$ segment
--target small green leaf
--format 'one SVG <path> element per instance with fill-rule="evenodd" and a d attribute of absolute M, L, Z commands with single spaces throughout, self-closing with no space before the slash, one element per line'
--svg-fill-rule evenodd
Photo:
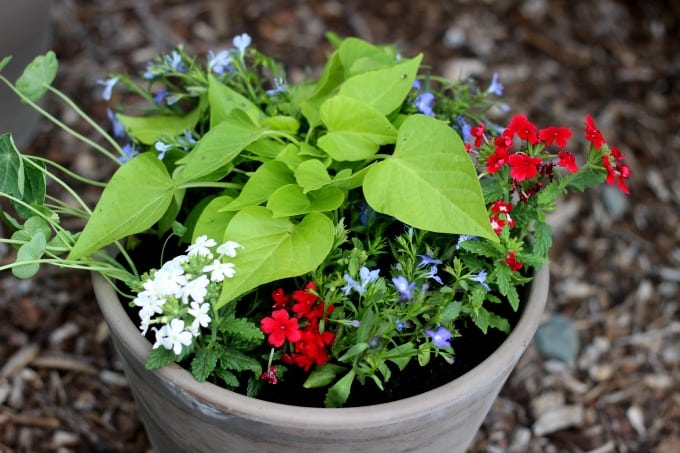
<path fill-rule="evenodd" d="M 294 171 L 294 175 L 298 185 L 303 188 L 305 193 L 311 190 L 319 189 L 332 181 L 332 180 L 324 164 L 320 160 L 314 159 L 308 159 L 308 160 L 301 162 Z"/>
<path fill-rule="evenodd" d="M 39 263 L 31 263 L 19 264 L 25 262 L 39 260 L 45 252 L 47 242 L 45 234 L 40 230 L 36 230 L 29 241 L 21 246 L 18 251 L 16 260 L 17 266 L 12 267 L 12 272 L 15 277 L 24 279 L 29 278 L 36 274 L 39 269 Z"/>
<path fill-rule="evenodd" d="M 11 61 L 12 57 L 13 56 L 5 56 L 0 62 L 0 71 Z"/>
<path fill-rule="evenodd" d="M 320 137 L 317 142 L 318 146 L 329 154 L 335 161 L 358 161 L 368 159 L 376 153 L 381 145 L 394 143 L 398 132 L 382 113 L 364 102 L 345 96 L 334 96 L 326 101 L 321 107 L 321 119 L 328 129 L 327 134 Z"/>
<path fill-rule="evenodd" d="M 212 74 L 208 74 L 208 100 L 210 107 L 210 123 L 211 129 L 228 117 L 234 109 L 240 109 L 247 113 L 253 120 L 257 121 L 262 116 L 262 112 L 252 101 L 220 82 L 212 75 Z"/>
<path fill-rule="evenodd" d="M 338 358 L 339 361 L 344 362 L 350 361 L 361 355 L 365 351 L 369 348 L 369 344 L 364 342 L 359 343 L 355 344 L 346 351 L 342 356 Z"/>
<path fill-rule="evenodd" d="M 455 320 L 459 317 L 461 310 L 463 304 L 459 301 L 451 301 L 442 311 L 439 317 L 439 323 L 442 324 L 448 323 Z"/>
<path fill-rule="evenodd" d="M 174 362 L 179 357 L 171 350 L 166 349 L 163 347 L 157 347 L 159 348 L 152 349 L 146 362 L 145 366 L 147 370 L 151 370 L 155 369 L 162 368 Z"/>
<path fill-rule="evenodd" d="M 128 133 L 144 144 L 152 145 L 160 139 L 174 137 L 183 133 L 187 130 L 193 130 L 198 122 L 201 111 L 199 107 L 184 116 L 160 116 L 138 117 L 130 116 L 123 114 L 117 114 L 117 118 L 121 121 Z"/>
<path fill-rule="evenodd" d="M 552 245 L 552 228 L 548 223 L 544 222 L 539 222 L 535 224 L 534 235 L 534 245 L 533 252 L 537 255 L 544 257 L 546 256 Z"/>
<path fill-rule="evenodd" d="M 179 174 L 174 176 L 178 183 L 196 180 L 215 171 L 231 162 L 247 146 L 262 137 L 262 129 L 254 123 L 250 117 L 243 111 L 239 109 L 234 109 L 231 114 L 214 127 L 203 136 L 188 155 L 181 159 L 177 163 L 184 166 L 180 168 Z"/>
<path fill-rule="evenodd" d="M 351 77 L 342 84 L 338 93 L 367 103 L 386 116 L 396 110 L 402 103 L 412 88 L 423 55 L 418 55 L 417 57 L 409 59 L 389 67 L 367 72 Z"/>
<path fill-rule="evenodd" d="M 127 162 L 116 171 L 105 188 L 91 216 L 70 253 L 68 259 L 76 260 L 92 253 L 124 237 L 144 231 L 154 225 L 163 215 L 172 201 L 176 187 L 163 164 L 154 153 L 148 152 L 140 155 Z"/>
<path fill-rule="evenodd" d="M 58 62 L 55 54 L 52 50 L 43 55 L 36 57 L 24 70 L 22 74 L 16 81 L 15 86 L 18 91 L 30 100 L 34 102 L 39 100 L 47 91 L 56 76 L 58 68 Z"/>
<path fill-rule="evenodd" d="M 300 125 L 299 121 L 295 118 L 290 116 L 277 115 L 279 116 L 266 117 L 260 122 L 261 126 L 267 129 L 284 132 L 292 134 L 296 134 L 298 132 Z"/>
<path fill-rule="evenodd" d="M 352 384 L 356 375 L 355 370 L 351 370 L 339 380 L 328 390 L 324 403 L 326 407 L 341 407 L 348 399 L 351 389 Z"/>
<path fill-rule="evenodd" d="M 196 379 L 197 381 L 202 382 L 207 379 L 216 367 L 219 355 L 219 351 L 215 348 L 208 346 L 200 349 L 197 352 L 191 363 L 191 370 L 192 374 Z"/>
<path fill-rule="evenodd" d="M 271 195 L 266 205 L 267 208 L 271 210 L 275 218 L 282 217 L 290 217 L 313 212 L 325 212 L 332 211 L 340 207 L 344 201 L 345 193 L 337 187 L 328 187 L 313 191 L 305 194 L 302 188 L 296 184 L 289 184 L 278 189 Z"/>
<path fill-rule="evenodd" d="M 238 372 L 243 371 L 251 371 L 259 375 L 261 372 L 261 366 L 257 360 L 249 356 L 238 350 L 231 348 L 224 348 L 219 355 L 219 359 L 222 365 L 226 369 L 233 370 Z"/>
<path fill-rule="evenodd" d="M 223 211 L 236 211 L 248 206 L 256 206 L 265 202 L 277 189 L 295 182 L 293 175 L 285 163 L 278 161 L 271 161 L 261 164 L 253 174 L 249 178 L 242 189 L 238 197 L 221 209 Z"/>
<path fill-rule="evenodd" d="M 317 388 L 326 386 L 332 383 L 336 378 L 338 374 L 346 370 L 346 368 L 341 366 L 330 363 L 326 363 L 310 372 L 302 387 L 309 389 L 312 388 Z"/>

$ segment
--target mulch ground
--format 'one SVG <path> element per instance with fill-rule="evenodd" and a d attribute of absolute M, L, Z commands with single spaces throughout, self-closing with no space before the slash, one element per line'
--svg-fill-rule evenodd
<path fill-rule="evenodd" d="M 246 31 L 260 50 L 281 57 L 293 78 L 319 68 L 330 48 L 322 35 L 328 30 L 381 43 L 395 42 L 406 56 L 424 51 L 426 64 L 451 77 L 474 76 L 484 86 L 497 71 L 513 113 L 524 113 L 540 125 L 565 125 L 579 131 L 586 112 L 591 114 L 610 143 L 621 147 L 633 172 L 628 198 L 610 187 L 568 197 L 552 215 L 555 237 L 551 268 L 552 282 L 547 314 L 560 313 L 574 325 L 581 343 L 573 366 L 543 357 L 532 344 L 509 380 L 484 423 L 471 450 L 482 452 L 680 452 L 680 144 L 679 29 L 680 7 L 677 2 L 507 0 L 428 2 L 385 0 L 380 2 L 315 0 L 311 1 L 128 0 L 118 1 L 52 0 L 53 40 L 61 64 L 57 84 L 103 125 L 109 123 L 96 81 L 111 71 L 140 71 L 149 58 L 182 42 L 187 50 L 198 53 L 230 47 L 232 36 Z M 4 272 L 0 276 L 0 452 L 91 451 L 146 451 L 150 449 L 85 273 L 45 268 L 34 279 L 21 281 Z M 104 178 L 113 168 L 71 138 L 43 121 L 26 151 L 42 154 L 96 178 Z M 86 134 L 95 137 L 67 108 L 48 100 L 45 108 Z M 10 262 L 14 252 L 0 244 L 0 265 Z M 88 200 L 95 201 L 97 193 L 87 194 Z"/>

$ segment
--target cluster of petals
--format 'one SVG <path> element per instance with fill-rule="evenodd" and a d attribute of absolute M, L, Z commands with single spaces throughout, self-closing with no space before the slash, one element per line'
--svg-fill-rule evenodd
<path fill-rule="evenodd" d="M 307 371 L 314 365 L 322 365 L 329 360 L 328 348 L 335 339 L 335 334 L 320 327 L 320 321 L 332 313 L 334 306 L 326 306 L 318 297 L 316 293 L 317 288 L 314 282 L 310 282 L 302 289 L 296 290 L 290 295 L 280 288 L 272 292 L 273 310 L 271 316 L 264 317 L 260 323 L 260 328 L 267 336 L 268 343 L 275 348 L 280 348 L 287 344 L 287 351 L 281 356 L 284 363 L 297 365 Z M 275 375 L 271 376 L 271 369 L 261 377 L 267 382 L 276 383 Z"/>
<path fill-rule="evenodd" d="M 142 289 L 133 300 L 133 304 L 139 308 L 140 330 L 144 336 L 151 325 L 161 325 L 152 327 L 156 338 L 153 348 L 163 347 L 179 355 L 184 346 L 189 346 L 194 338 L 201 334 L 201 328 L 209 327 L 211 320 L 209 294 L 210 288 L 218 285 L 226 278 L 232 278 L 235 274 L 234 263 L 223 262 L 224 257 L 235 257 L 235 250 L 241 246 L 231 240 L 218 246 L 217 242 L 205 236 L 200 236 L 188 247 L 186 255 L 180 255 L 164 263 L 161 268 L 150 272 L 142 283 Z M 192 266 L 198 266 L 199 272 L 186 272 Z"/>
<path fill-rule="evenodd" d="M 502 200 L 498 200 L 491 205 L 491 212 L 490 221 L 492 228 L 496 234 L 500 234 L 500 233 L 506 225 L 512 228 L 515 226 L 515 222 L 510 215 L 513 207 L 512 203 L 506 202 Z"/>
<path fill-rule="evenodd" d="M 504 262 L 510 267 L 512 271 L 518 271 L 523 267 L 523 263 L 517 260 L 515 252 L 511 251 L 512 252 L 509 252 Z"/>

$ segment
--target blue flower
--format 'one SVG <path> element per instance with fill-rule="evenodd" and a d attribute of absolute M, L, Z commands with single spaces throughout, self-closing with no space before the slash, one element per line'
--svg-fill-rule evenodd
<path fill-rule="evenodd" d="M 250 45 L 252 41 L 251 37 L 247 33 L 243 33 L 234 37 L 232 42 L 233 46 L 237 48 L 242 59 L 243 55 L 244 56 L 246 48 Z"/>
<path fill-rule="evenodd" d="M 486 291 L 490 291 L 490 287 L 489 286 L 486 282 L 487 276 L 487 271 L 484 269 L 479 272 L 479 273 L 475 275 L 471 275 L 469 278 L 470 280 L 478 282 L 484 287 Z"/>
<path fill-rule="evenodd" d="M 376 217 L 376 213 L 367 203 L 363 202 L 359 207 L 359 219 L 361 224 L 365 226 L 373 221 Z"/>
<path fill-rule="evenodd" d="M 195 145 L 197 141 L 193 136 L 190 130 L 185 129 L 182 136 L 179 136 L 177 139 L 179 143 L 182 147 L 184 151 L 188 151 Z"/>
<path fill-rule="evenodd" d="M 114 87 L 118 81 L 118 77 L 114 77 L 104 80 L 97 80 L 96 83 L 100 85 L 104 86 L 104 90 L 103 90 L 101 95 L 103 100 L 109 101 L 111 97 L 112 91 Z"/>
<path fill-rule="evenodd" d="M 285 79 L 282 77 L 275 77 L 274 80 L 274 88 L 269 90 L 266 90 L 266 94 L 271 96 L 280 93 L 285 92 L 287 89 L 287 85 Z"/>
<path fill-rule="evenodd" d="M 353 320 L 349 323 L 352 327 L 357 328 L 361 325 L 359 324 L 361 324 L 359 320 Z"/>
<path fill-rule="evenodd" d="M 396 330 L 400 332 L 409 325 L 407 321 L 401 321 L 398 319 L 395 320 L 396 326 Z"/>
<path fill-rule="evenodd" d="M 434 100 L 434 94 L 427 92 L 423 92 L 417 96 L 415 100 L 415 104 L 418 110 L 422 113 L 429 116 L 434 116 L 432 108 L 432 104 Z"/>
<path fill-rule="evenodd" d="M 495 94 L 498 96 L 502 96 L 504 87 L 503 86 L 503 85 L 498 82 L 498 73 L 494 72 L 491 83 L 487 89 L 487 93 Z"/>
<path fill-rule="evenodd" d="M 163 160 L 167 151 L 171 149 L 173 147 L 171 144 L 167 144 L 159 140 L 155 143 L 154 147 L 158 152 L 159 150 L 158 157 L 159 160 Z"/>
<path fill-rule="evenodd" d="M 392 281 L 395 287 L 400 294 L 400 300 L 408 300 L 412 299 L 412 291 L 415 287 L 416 283 L 414 282 L 409 282 L 405 277 L 401 275 L 393 278 Z"/>
<path fill-rule="evenodd" d="M 442 264 L 442 260 L 436 259 L 431 255 L 416 255 L 422 260 L 418 263 L 418 267 L 424 267 L 428 265 L 437 265 Z"/>
<path fill-rule="evenodd" d="M 458 238 L 457 244 L 456 246 L 456 250 L 459 250 L 461 246 L 462 243 L 469 240 L 478 240 L 478 237 L 474 236 L 466 235 L 460 235 Z"/>
<path fill-rule="evenodd" d="M 225 50 L 221 51 L 216 54 L 211 50 L 209 50 L 208 55 L 208 66 L 211 71 L 218 75 L 223 75 L 226 71 L 230 69 L 231 61 L 231 56 L 229 51 Z"/>
<path fill-rule="evenodd" d="M 123 124 L 117 117 L 117 116 L 111 109 L 107 108 L 107 114 L 112 124 L 113 135 L 116 137 L 126 137 L 125 128 Z"/>
<path fill-rule="evenodd" d="M 434 280 L 441 285 L 443 285 L 443 282 L 441 278 L 437 275 L 438 271 L 438 269 L 436 265 L 432 265 L 429 272 L 425 274 L 425 277 L 430 278 Z"/>
<path fill-rule="evenodd" d="M 431 339 L 432 343 L 436 346 L 441 348 L 446 347 L 451 347 L 450 340 L 452 335 L 450 331 L 445 328 L 441 326 L 435 331 L 426 328 L 425 332 Z"/>
<path fill-rule="evenodd" d="M 165 55 L 165 59 L 166 63 L 170 66 L 170 68 L 177 72 L 185 72 L 186 70 L 182 61 L 182 56 L 177 50 L 173 50 L 170 54 Z"/>
<path fill-rule="evenodd" d="M 456 120 L 457 125 L 460 129 L 462 139 L 464 143 L 469 143 L 472 139 L 471 131 L 472 127 L 469 123 L 467 123 L 463 117 L 459 116 Z"/>
<path fill-rule="evenodd" d="M 124 163 L 130 160 L 136 156 L 139 155 L 139 151 L 137 150 L 135 146 L 128 143 L 128 144 L 124 145 L 121 149 L 124 154 L 124 156 L 119 157 L 119 162 Z"/>
<path fill-rule="evenodd" d="M 371 271 L 366 267 L 364 266 L 360 268 L 359 274 L 361 282 L 357 282 L 356 280 L 352 279 L 349 274 L 345 274 L 343 277 L 348 284 L 341 288 L 346 296 L 352 291 L 352 289 L 361 294 L 365 293 L 368 285 L 378 279 L 379 273 L 379 269 Z"/>
<path fill-rule="evenodd" d="M 158 103 L 159 104 L 163 102 L 164 100 L 168 95 L 168 91 L 164 90 L 159 90 L 154 94 L 153 98 L 154 102 Z"/>

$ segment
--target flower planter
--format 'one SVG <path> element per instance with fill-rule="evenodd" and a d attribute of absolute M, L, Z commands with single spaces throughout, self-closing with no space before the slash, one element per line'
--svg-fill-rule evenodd
<path fill-rule="evenodd" d="M 547 298 L 549 278 L 548 266 L 543 266 L 534 279 L 518 323 L 503 344 L 478 366 L 452 382 L 420 395 L 389 403 L 363 407 L 331 409 L 288 406 L 246 397 L 211 384 L 197 382 L 189 372 L 174 364 L 152 372 L 145 369 L 145 362 L 152 345 L 142 336 L 125 311 L 111 286 L 97 274 L 93 274 L 93 283 L 98 303 L 110 328 L 114 344 L 119 354 L 151 443 L 157 452 L 174 451 L 210 452 L 219 451 L 252 452 L 389 451 L 418 451 L 447 452 L 466 451 L 504 383 L 531 340 L 539 324 Z"/>

